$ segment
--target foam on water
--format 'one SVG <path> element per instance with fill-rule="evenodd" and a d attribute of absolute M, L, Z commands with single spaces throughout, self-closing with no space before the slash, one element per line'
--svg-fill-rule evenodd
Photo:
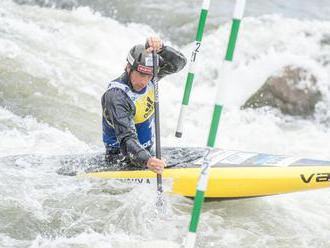
<path fill-rule="evenodd" d="M 39 123 L 32 117 L 28 117 L 22 118 L 13 114 L 7 110 L 0 108 L 0 119 L 1 123 L 0 136 L 1 141 L 0 152 L 0 157 L 13 155 L 28 154 L 40 154 L 49 155 L 54 154 L 58 155 L 62 154 L 88 152 L 90 150 L 87 144 L 79 140 L 68 131 L 61 131 L 46 124 Z"/>
<path fill-rule="evenodd" d="M 55 241 L 51 240 L 46 240 L 40 237 L 35 240 L 31 246 L 31 248 L 62 248 L 70 246 L 71 247 L 77 246 L 87 248 L 114 248 L 112 247 L 121 248 L 133 248 L 137 247 L 146 248 L 152 248 L 156 247 L 161 248 L 179 248 L 180 246 L 175 243 L 169 241 L 157 240 L 152 241 L 138 240 L 132 240 L 132 237 L 124 234 L 120 235 L 116 235 L 115 241 L 111 235 L 103 235 L 93 232 L 88 233 L 84 233 L 72 238 L 60 238 Z"/>

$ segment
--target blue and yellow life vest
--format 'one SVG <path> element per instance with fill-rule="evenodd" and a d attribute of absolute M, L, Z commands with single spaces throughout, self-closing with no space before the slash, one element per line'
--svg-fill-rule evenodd
<path fill-rule="evenodd" d="M 134 103 L 136 111 L 135 112 L 134 121 L 137 133 L 138 139 L 141 145 L 146 148 L 153 146 L 154 134 L 154 87 L 151 81 L 142 92 L 144 93 L 133 92 L 128 85 L 123 82 L 119 81 L 113 81 L 109 83 L 107 90 L 115 88 L 121 89 L 131 100 Z M 115 131 L 112 123 L 106 118 L 105 109 L 104 109 L 102 122 L 103 126 L 103 141 L 107 149 L 115 148 L 119 148 L 119 143 L 115 134 Z"/>

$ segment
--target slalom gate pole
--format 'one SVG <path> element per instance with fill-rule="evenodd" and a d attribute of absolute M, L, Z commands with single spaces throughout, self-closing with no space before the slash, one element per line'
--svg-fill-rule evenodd
<path fill-rule="evenodd" d="M 201 170 L 200 176 L 198 182 L 191 218 L 188 235 L 185 244 L 185 248 L 193 248 L 195 244 L 196 238 L 196 233 L 198 225 L 200 215 L 202 207 L 204 200 L 204 195 L 207 188 L 209 174 L 209 170 L 211 166 L 211 162 L 208 154 L 205 155 Z M 245 7 L 246 0 L 236 0 L 235 8 L 232 21 L 231 30 L 226 53 L 223 66 L 221 67 L 222 74 L 227 72 L 228 66 L 233 60 L 234 52 L 238 35 L 241 20 L 243 16 Z M 207 145 L 209 148 L 213 148 L 215 145 L 219 123 L 223 107 L 220 101 L 220 86 L 217 90 L 216 101 L 213 113 L 211 125 L 208 138 Z"/>
<path fill-rule="evenodd" d="M 199 22 L 195 41 L 195 47 L 192 52 L 190 60 L 189 70 L 187 75 L 184 93 L 181 107 L 175 135 L 176 137 L 180 138 L 182 137 L 183 129 L 183 120 L 188 106 L 194 78 L 195 70 L 195 64 L 200 47 L 204 31 L 204 29 L 208 13 L 208 9 L 210 4 L 210 0 L 203 0 L 202 8 L 200 14 Z"/>

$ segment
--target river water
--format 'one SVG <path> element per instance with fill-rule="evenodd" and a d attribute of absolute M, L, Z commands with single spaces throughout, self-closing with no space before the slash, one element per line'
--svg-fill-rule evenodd
<path fill-rule="evenodd" d="M 128 48 L 137 43 L 144 43 L 147 36 L 155 34 L 161 36 L 165 43 L 180 49 L 188 58 L 192 49 L 201 1 L 193 0 L 189 1 L 67 0 L 0 0 L 0 247 L 155 247 L 179 247 L 187 232 L 193 200 L 177 196 L 167 196 L 167 215 L 160 218 L 155 211 L 155 189 L 142 185 L 134 187 L 108 181 L 80 179 L 58 175 L 56 171 L 60 166 L 56 156 L 92 153 L 102 151 L 100 98 L 108 82 L 123 71 Z M 223 114 L 217 146 L 230 149 L 292 155 L 330 160 L 330 1 L 280 0 L 273 1 L 249 0 L 245 17 L 242 23 L 234 63 L 227 79 L 230 83 L 224 87 L 222 98 L 226 107 Z M 220 202 L 216 201 L 206 202 L 199 228 L 197 247 L 330 247 L 329 234 L 330 190 L 320 190 L 271 197 Z M 169 146 L 205 146 L 214 102 L 214 90 L 219 80 L 220 65 L 225 51 L 234 1 L 212 1 L 197 67 L 195 82 L 183 139 L 178 141 L 174 135 L 187 69 L 164 79 L 160 82 L 162 144 Z M 275 109 L 239 110 L 244 101 L 260 87 L 270 75 L 274 75 L 287 65 L 305 68 L 316 76 L 323 96 L 312 119 L 284 116 Z"/>

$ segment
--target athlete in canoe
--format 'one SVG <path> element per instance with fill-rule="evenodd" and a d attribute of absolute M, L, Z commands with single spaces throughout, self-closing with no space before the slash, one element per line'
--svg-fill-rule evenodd
<path fill-rule="evenodd" d="M 158 57 L 159 65 L 158 80 L 167 75 L 180 71 L 186 65 L 186 59 L 183 54 L 173 48 L 168 46 L 164 46 L 162 40 L 156 37 L 149 37 L 145 45 L 136 45 L 131 48 L 127 57 L 127 63 L 124 73 L 116 79 L 110 82 L 107 89 L 102 97 L 103 121 L 102 119 L 103 131 L 103 140 L 106 150 L 106 155 L 108 158 L 122 156 L 136 165 L 142 166 L 146 166 L 155 173 L 161 174 L 166 162 L 151 155 L 153 143 L 154 96 L 154 87 L 152 82 L 153 76 L 153 61 L 152 52 L 156 51 Z"/>

